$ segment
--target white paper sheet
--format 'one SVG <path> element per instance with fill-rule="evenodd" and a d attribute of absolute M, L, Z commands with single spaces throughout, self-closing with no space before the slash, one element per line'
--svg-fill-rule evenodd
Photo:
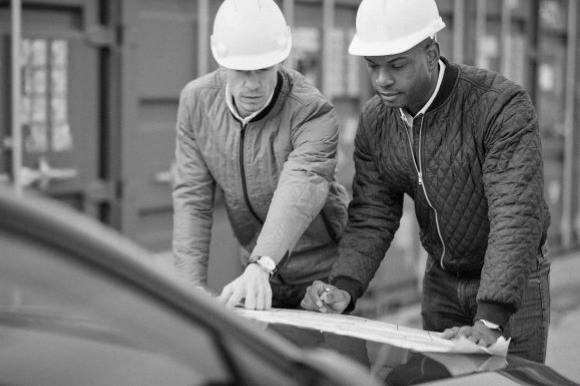
<path fill-rule="evenodd" d="M 506 357 L 509 341 L 502 337 L 494 344 L 487 348 L 477 345 L 463 337 L 455 340 L 449 340 L 441 338 L 441 333 L 426 331 L 350 315 L 318 313 L 310 311 L 282 309 L 273 309 L 265 311 L 248 310 L 236 307 L 235 312 L 240 315 L 251 319 L 268 323 L 291 325 L 301 327 L 379 342 L 386 343 L 402 348 L 410 349 L 421 352 L 472 353 L 485 354 Z"/>

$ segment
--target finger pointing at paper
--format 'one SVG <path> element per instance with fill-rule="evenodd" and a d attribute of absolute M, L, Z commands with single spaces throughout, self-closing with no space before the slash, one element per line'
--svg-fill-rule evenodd
<path fill-rule="evenodd" d="M 350 302 L 351 298 L 349 293 L 329 284 L 316 280 L 308 288 L 304 298 L 301 303 L 302 309 L 326 313 L 342 313 L 347 307 Z"/>

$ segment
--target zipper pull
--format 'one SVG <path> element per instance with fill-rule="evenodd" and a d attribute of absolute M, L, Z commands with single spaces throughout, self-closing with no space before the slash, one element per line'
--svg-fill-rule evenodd
<path fill-rule="evenodd" d="M 423 184 L 423 179 L 422 174 L 420 171 L 418 174 L 418 183 L 421 187 Z"/>

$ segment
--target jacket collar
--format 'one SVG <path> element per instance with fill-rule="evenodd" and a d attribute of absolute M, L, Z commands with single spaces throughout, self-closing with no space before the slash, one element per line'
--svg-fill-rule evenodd
<path fill-rule="evenodd" d="M 258 112 L 254 116 L 250 115 L 245 119 L 240 117 L 237 112 L 234 101 L 231 95 L 228 90 L 228 86 L 225 77 L 221 78 L 223 82 L 223 90 L 225 101 L 231 114 L 233 115 L 235 119 L 245 124 L 249 122 L 254 122 L 259 120 L 267 116 L 270 111 L 275 107 L 280 95 L 281 90 L 284 83 L 284 78 L 281 72 L 278 70 L 277 77 L 277 83 L 268 103 L 268 105 Z"/>
<path fill-rule="evenodd" d="M 455 85 L 459 76 L 459 68 L 454 64 L 449 62 L 445 57 L 439 58 L 442 60 L 446 67 L 443 79 L 438 93 L 430 107 L 429 106 L 428 112 L 437 109 L 444 104 L 452 92 Z"/>
<path fill-rule="evenodd" d="M 276 104 L 280 96 L 280 92 L 284 83 L 284 79 L 280 71 L 278 71 L 277 76 L 277 83 L 272 96 L 268 105 L 264 108 L 255 116 L 249 121 L 252 122 L 258 121 L 266 117 Z"/>

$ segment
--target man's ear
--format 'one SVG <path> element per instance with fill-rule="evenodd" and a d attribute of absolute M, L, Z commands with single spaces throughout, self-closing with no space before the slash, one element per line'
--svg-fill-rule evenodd
<path fill-rule="evenodd" d="M 429 67 L 429 68 L 433 68 L 438 65 L 438 62 L 440 58 L 440 51 L 439 47 L 438 42 L 434 41 L 427 47 L 426 48 L 426 52 L 427 60 Z"/>

